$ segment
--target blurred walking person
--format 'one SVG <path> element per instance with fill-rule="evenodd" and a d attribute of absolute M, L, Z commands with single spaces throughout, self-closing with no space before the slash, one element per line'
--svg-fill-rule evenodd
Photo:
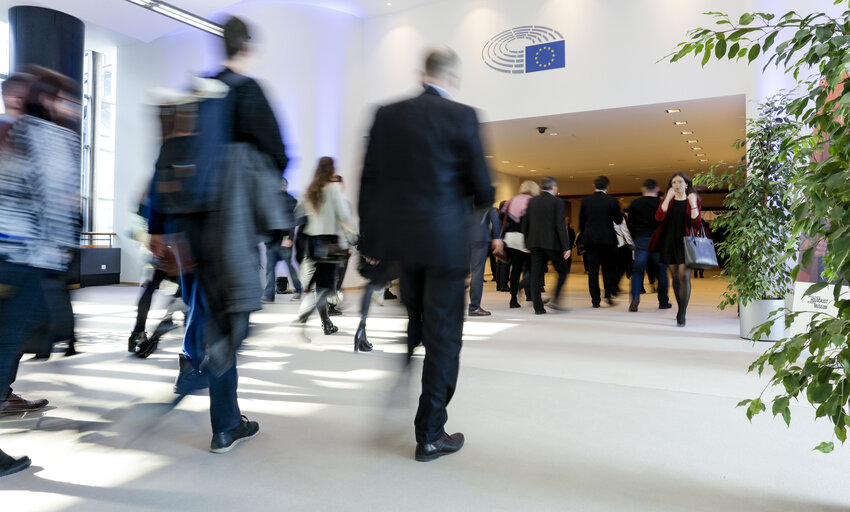
<path fill-rule="evenodd" d="M 532 297 L 530 282 L 531 275 L 530 264 L 530 252 L 526 245 L 525 236 L 522 232 L 522 222 L 527 213 L 530 200 L 540 194 L 540 187 L 535 181 L 527 180 L 520 185 L 519 194 L 510 199 L 505 206 L 505 213 L 503 225 L 504 232 L 503 237 L 506 247 L 506 251 L 511 262 L 511 268 L 509 286 L 511 296 L 510 303 L 510 308 L 519 308 L 518 295 L 520 288 L 524 289 L 525 298 L 530 301 Z"/>
<path fill-rule="evenodd" d="M 494 193 L 482 148 L 477 115 L 472 108 L 451 100 L 451 93 L 459 84 L 459 59 L 451 49 L 443 48 L 431 51 L 427 57 L 422 81 L 423 93 L 416 97 L 382 107 L 377 112 L 370 132 L 361 181 L 359 208 L 362 232 L 361 254 L 374 260 L 399 262 L 402 266 L 401 296 L 408 311 L 408 357 L 420 342 L 425 346 L 421 395 L 415 421 L 416 461 L 428 461 L 460 450 L 464 442 L 463 433 L 448 434 L 445 429 L 448 405 L 455 391 L 458 376 L 464 314 L 465 279 L 469 272 L 470 252 L 470 229 L 494 202 Z"/>

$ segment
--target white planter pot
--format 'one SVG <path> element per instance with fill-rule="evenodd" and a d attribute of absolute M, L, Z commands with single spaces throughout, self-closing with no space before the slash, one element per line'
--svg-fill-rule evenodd
<path fill-rule="evenodd" d="M 780 308 L 784 309 L 786 305 L 784 299 L 770 299 L 768 300 L 762 300 L 752 301 L 745 306 L 740 305 L 740 337 L 746 339 L 751 339 L 751 333 L 754 328 L 762 324 L 772 318 L 776 318 L 769 332 L 760 339 L 755 341 L 765 341 L 776 342 L 786 337 L 785 315 L 781 313 L 778 317 L 772 313 Z"/>

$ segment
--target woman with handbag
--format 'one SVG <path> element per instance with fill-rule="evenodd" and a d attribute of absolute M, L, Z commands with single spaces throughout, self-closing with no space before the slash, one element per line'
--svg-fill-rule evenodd
<path fill-rule="evenodd" d="M 349 244 L 357 238 L 357 231 L 354 225 L 351 212 L 344 198 L 332 157 L 322 157 L 319 161 L 313 180 L 306 192 L 306 200 L 301 203 L 307 220 L 304 232 L 307 238 L 307 255 L 315 264 L 315 273 L 313 278 L 316 288 L 316 302 L 312 304 L 312 298 L 306 294 L 296 323 L 302 325 L 306 323 L 313 310 L 318 310 L 321 319 L 324 334 L 329 335 L 339 330 L 331 321 L 328 312 L 328 298 L 335 290 L 336 267 L 350 256 Z"/>
<path fill-rule="evenodd" d="M 691 180 L 683 172 L 675 172 L 669 181 L 667 194 L 656 212 L 655 217 L 661 224 L 653 235 L 649 248 L 650 252 L 659 252 L 661 263 L 667 264 L 670 271 L 673 288 L 678 307 L 677 317 L 677 327 L 684 327 L 686 322 L 685 318 L 691 290 L 690 271 L 686 263 L 684 238 L 699 229 L 701 224 L 701 214 L 700 199 L 693 188 Z"/>
<path fill-rule="evenodd" d="M 521 221 L 527 212 L 528 204 L 531 198 L 540 194 L 540 187 L 535 181 L 527 180 L 520 185 L 519 194 L 511 199 L 505 206 L 503 225 L 504 234 L 503 239 L 505 243 L 507 253 L 511 263 L 510 284 L 510 308 L 520 308 L 517 297 L 520 286 L 525 290 L 526 300 L 531 300 L 530 293 L 530 253 L 525 246 L 524 238 L 521 228 Z"/>

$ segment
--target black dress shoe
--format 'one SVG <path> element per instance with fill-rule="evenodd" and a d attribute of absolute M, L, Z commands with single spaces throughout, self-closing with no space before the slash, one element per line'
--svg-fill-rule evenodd
<path fill-rule="evenodd" d="M 594 304 L 592 304 L 592 308 L 600 308 L 600 304 L 596 303 Z"/>
<path fill-rule="evenodd" d="M 0 477 L 9 475 L 23 470 L 30 466 L 31 460 L 26 456 L 21 457 L 16 459 L 0 451 Z"/>
<path fill-rule="evenodd" d="M 468 316 L 478 317 L 485 316 L 490 316 L 491 314 L 492 313 L 480 307 L 475 309 L 468 312 Z"/>
<path fill-rule="evenodd" d="M 629 306 L 629 312 L 637 312 L 638 310 L 638 303 L 634 302 L 631 302 Z"/>
<path fill-rule="evenodd" d="M 667 303 L 659 304 L 659 309 L 670 309 L 672 308 L 672 304 L 668 302 Z"/>
<path fill-rule="evenodd" d="M 398 299 L 398 298 L 388 287 L 384 292 L 384 299 L 387 300 L 393 300 Z"/>
<path fill-rule="evenodd" d="M 606 303 L 610 306 L 614 306 L 615 304 L 615 303 L 612 297 L 606 297 L 605 299 Z"/>
<path fill-rule="evenodd" d="M 135 354 L 138 357 L 144 359 L 148 357 L 155 352 L 158 345 L 158 341 L 159 337 L 154 335 L 150 338 L 145 340 L 138 345 Z"/>
<path fill-rule="evenodd" d="M 451 454 L 460 450 L 464 443 L 464 435 L 460 433 L 449 435 L 445 432 L 440 439 L 432 443 L 417 443 L 415 454 L 415 460 L 421 462 L 434 460 L 442 456 Z"/>
<path fill-rule="evenodd" d="M 257 421 L 249 421 L 246 416 L 242 416 L 242 422 L 236 427 L 228 431 L 214 434 L 211 443 L 210 448 L 210 452 L 219 454 L 228 452 L 239 443 L 253 438 L 258 434 L 259 428 Z"/>
<path fill-rule="evenodd" d="M 521 306 L 517 300 L 516 299 L 512 299 L 509 306 L 511 308 L 520 308 Z"/>
<path fill-rule="evenodd" d="M 49 402 L 45 399 L 41 399 L 30 401 L 24 399 L 20 396 L 11 392 L 6 400 L 0 404 L 0 414 L 9 413 L 9 414 L 25 412 L 37 410 L 46 407 Z"/>
<path fill-rule="evenodd" d="M 174 385 L 174 393 L 180 395 L 187 395 L 209 387 L 209 380 L 207 374 L 194 368 L 190 360 L 180 353 L 178 361 L 179 363 L 179 373 Z"/>
<path fill-rule="evenodd" d="M 536 310 L 534 311 L 535 315 L 538 315 L 547 314 L 547 312 L 544 308 L 543 310 Z"/>
<path fill-rule="evenodd" d="M 339 316 L 343 314 L 342 311 L 338 309 L 336 305 L 329 305 L 328 308 L 328 315 L 333 316 Z"/>

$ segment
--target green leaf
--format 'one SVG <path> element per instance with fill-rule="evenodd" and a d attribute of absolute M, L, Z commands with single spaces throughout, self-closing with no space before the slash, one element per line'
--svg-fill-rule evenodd
<path fill-rule="evenodd" d="M 831 384 L 827 382 L 814 382 L 807 388 L 807 398 L 811 404 L 820 404 L 825 402 L 830 396 L 833 390 L 833 388 Z"/>
<path fill-rule="evenodd" d="M 766 50 L 771 47 L 774 42 L 775 39 L 779 33 L 778 31 L 777 31 L 770 34 L 766 37 L 764 42 L 763 49 L 764 51 L 768 51 Z"/>
<path fill-rule="evenodd" d="M 805 297 L 812 295 L 826 288 L 830 284 L 827 282 L 821 282 L 813 285 L 809 288 L 806 291 L 802 296 Z"/>
<path fill-rule="evenodd" d="M 741 407 L 749 404 L 749 403 L 753 401 L 750 399 L 745 399 L 747 400 L 742 400 L 742 401 L 738 403 L 736 407 Z"/>
<path fill-rule="evenodd" d="M 740 44 L 736 42 L 729 48 L 728 58 L 731 59 L 736 57 L 737 56 L 740 49 Z"/>
<path fill-rule="evenodd" d="M 831 453 L 834 449 L 834 443 L 832 442 L 823 442 L 817 446 L 812 450 L 815 451 L 819 451 L 825 454 Z"/>
<path fill-rule="evenodd" d="M 715 55 L 717 59 L 720 59 L 726 55 L 727 45 L 725 39 L 720 39 L 717 43 L 715 50 Z"/>
<path fill-rule="evenodd" d="M 791 417 L 791 413 L 790 408 L 786 408 L 782 413 L 783 420 L 784 420 L 787 426 L 790 426 Z"/>
<path fill-rule="evenodd" d="M 832 31 L 826 27 L 822 26 L 816 27 L 816 37 L 819 42 L 823 42 L 828 40 L 832 34 Z"/>
<path fill-rule="evenodd" d="M 836 426 L 834 429 L 836 436 L 842 443 L 843 445 L 847 438 L 847 436 L 846 427 L 840 427 Z"/>
<path fill-rule="evenodd" d="M 760 44 L 756 43 L 755 45 L 751 47 L 748 53 L 748 61 L 751 62 L 757 58 L 760 52 L 761 48 Z"/>
<path fill-rule="evenodd" d="M 748 13 L 744 13 L 739 20 L 739 24 L 742 25 L 749 25 L 755 18 L 752 14 Z"/>

